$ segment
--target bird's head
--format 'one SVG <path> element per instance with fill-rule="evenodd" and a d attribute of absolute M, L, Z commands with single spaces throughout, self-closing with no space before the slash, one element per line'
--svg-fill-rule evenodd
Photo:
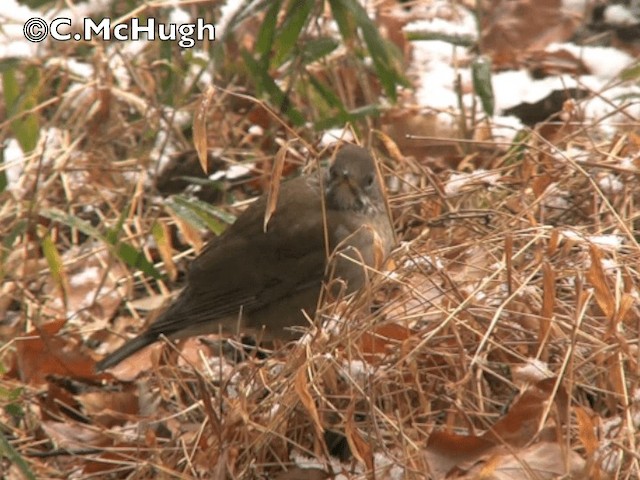
<path fill-rule="evenodd" d="M 381 196 L 381 189 L 377 176 L 373 158 L 366 149 L 353 145 L 345 145 L 337 154 L 335 160 L 329 169 L 325 185 L 327 208 L 337 210 L 353 210 L 366 212 L 379 207 Z"/>

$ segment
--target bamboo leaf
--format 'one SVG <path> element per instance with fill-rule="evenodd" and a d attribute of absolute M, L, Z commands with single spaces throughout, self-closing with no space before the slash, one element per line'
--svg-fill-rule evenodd
<path fill-rule="evenodd" d="M 176 195 L 167 200 L 166 205 L 169 208 L 178 216 L 193 225 L 199 228 L 206 228 L 218 235 L 222 233 L 227 227 L 227 225 L 235 222 L 235 217 L 208 203 L 195 199 L 190 199 L 180 195 Z"/>
<path fill-rule="evenodd" d="M 50 271 L 52 280 L 64 298 L 66 304 L 67 291 L 63 264 L 62 259 L 48 231 L 41 240 L 42 250 Z"/>
<path fill-rule="evenodd" d="M 23 72 L 20 81 L 16 75 L 18 64 L 13 69 L 5 64 L 3 70 L 2 77 L 3 91 L 7 112 L 7 116 L 10 120 L 10 128 L 24 152 L 30 152 L 36 147 L 39 136 L 39 123 L 38 116 L 30 111 L 37 106 L 40 83 L 40 70 L 33 66 L 26 68 Z"/>
<path fill-rule="evenodd" d="M 275 40 L 274 47 L 274 54 L 273 65 L 280 65 L 287 57 L 297 44 L 301 32 L 308 21 L 312 10 L 315 4 L 315 0 L 304 0 L 302 1 L 294 1 L 290 2 L 289 7 L 282 25 Z"/>
<path fill-rule="evenodd" d="M 268 96 L 270 100 L 282 113 L 286 114 L 291 121 L 296 126 L 302 126 L 305 122 L 304 118 L 300 112 L 291 105 L 289 99 L 285 94 L 278 86 L 266 70 L 262 68 L 260 64 L 246 50 L 242 50 L 242 55 L 249 72 L 255 84 L 260 91 Z"/>
<path fill-rule="evenodd" d="M 264 68 L 268 68 L 268 57 L 274 43 L 276 32 L 278 15 L 283 0 L 277 0 L 272 2 L 270 7 L 266 13 L 256 39 L 255 50 Z"/>
<path fill-rule="evenodd" d="M 45 217 L 69 227 L 74 228 L 91 237 L 104 242 L 114 249 L 114 253 L 129 266 L 139 269 L 144 273 L 154 278 L 161 278 L 162 276 L 147 259 L 143 252 L 126 242 L 117 240 L 117 234 L 122 228 L 121 223 L 123 216 L 119 218 L 119 227 L 109 229 L 107 233 L 103 234 L 98 230 L 86 222 L 66 213 L 55 210 L 44 210 L 39 213 Z"/>
<path fill-rule="evenodd" d="M 491 61 L 486 57 L 479 57 L 473 62 L 472 69 L 472 74 L 474 90 L 480 99 L 484 112 L 490 117 L 492 117 L 494 113 L 495 103 L 495 98 L 492 86 L 491 65 Z"/>
<path fill-rule="evenodd" d="M 387 95 L 393 100 L 397 98 L 396 89 L 397 84 L 408 85 L 408 81 L 402 77 L 395 66 L 390 54 L 390 48 L 388 43 L 380 36 L 378 27 L 369 17 L 366 11 L 358 1 L 354 0 L 329 0 L 334 17 L 339 25 L 340 30 L 346 41 L 345 33 L 351 37 L 351 30 L 348 20 L 346 20 L 347 12 L 352 15 L 356 25 L 361 30 L 363 38 L 374 65 L 378 77 Z"/>
<path fill-rule="evenodd" d="M 8 442 L 3 432 L 0 430 L 0 457 L 6 457 L 10 463 L 14 464 L 26 479 L 31 480 L 35 480 L 36 477 L 30 468 L 28 464 L 22 457 L 13 447 L 10 442 Z"/>

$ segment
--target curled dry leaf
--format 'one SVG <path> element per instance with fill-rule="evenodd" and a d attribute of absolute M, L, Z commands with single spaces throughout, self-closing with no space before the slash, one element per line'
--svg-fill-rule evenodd
<path fill-rule="evenodd" d="M 171 239 L 171 233 L 165 221 L 158 220 L 152 229 L 153 234 L 160 256 L 161 257 L 168 275 L 173 282 L 177 279 L 178 273 L 177 268 L 173 259 Z"/>
<path fill-rule="evenodd" d="M 599 447 L 599 443 L 596 436 L 597 424 L 593 412 L 589 413 L 585 408 L 578 406 L 574 409 L 577 419 L 578 431 L 578 435 L 582 444 L 585 448 L 588 460 L 592 460 L 594 455 Z"/>
<path fill-rule="evenodd" d="M 345 433 L 350 449 L 356 459 L 365 465 L 367 472 L 373 472 L 374 466 L 373 450 L 370 444 L 363 438 L 354 422 L 355 408 L 355 404 L 353 401 L 349 407 L 346 414 Z"/>
<path fill-rule="evenodd" d="M 307 366 L 303 365 L 297 371 L 295 379 L 295 390 L 303 406 L 309 414 L 311 418 L 317 437 L 322 439 L 324 430 L 320 418 L 314 399 L 309 390 L 307 375 L 306 370 Z"/>
<path fill-rule="evenodd" d="M 207 117 L 212 100 L 215 94 L 215 88 L 210 86 L 203 95 L 201 100 L 196 109 L 193 122 L 193 134 L 194 144 L 202 169 L 206 173 L 208 173 L 208 157 L 207 152 L 208 148 L 207 135 Z"/>
<path fill-rule="evenodd" d="M 176 223 L 178 229 L 183 236 L 186 242 L 192 247 L 193 247 L 197 255 L 202 250 L 204 243 L 202 236 L 196 227 L 176 214 L 172 209 L 168 209 L 170 214 Z"/>
<path fill-rule="evenodd" d="M 602 252 L 596 245 L 590 244 L 591 265 L 587 273 L 587 278 L 594 288 L 596 301 L 608 319 L 612 319 L 616 311 L 616 301 L 613 293 L 607 283 L 606 276 L 602 264 Z"/>
<path fill-rule="evenodd" d="M 425 454 L 431 470 L 436 474 L 436 478 L 444 478 L 448 472 L 455 468 L 466 471 L 479 461 L 487 468 L 487 474 L 501 470 L 504 465 L 518 458 L 522 452 L 527 452 L 543 430 L 546 420 L 545 415 L 549 408 L 549 402 L 554 402 L 556 409 L 555 419 L 561 423 L 566 423 L 568 397 L 562 386 L 555 391 L 556 378 L 547 378 L 536 383 L 523 392 L 506 415 L 497 421 L 490 429 L 480 436 L 470 435 L 461 435 L 448 432 L 433 432 L 429 438 Z M 548 443 L 561 447 L 562 439 L 554 439 L 554 442 L 539 442 L 538 445 Z M 511 478 L 529 478 L 516 476 Z"/>
<path fill-rule="evenodd" d="M 267 203 L 265 211 L 263 227 L 264 232 L 266 232 L 268 228 L 268 223 L 276 209 L 280 187 L 280 184 L 287 152 L 289 148 L 290 142 L 286 142 L 278 151 L 275 157 L 275 161 L 273 165 L 269 188 L 267 195 Z"/>
<path fill-rule="evenodd" d="M 365 331 L 359 339 L 359 347 L 360 351 L 368 361 L 374 362 L 377 355 L 384 355 L 396 350 L 406 341 L 411 338 L 414 333 L 407 327 L 393 323 L 387 323 L 382 325 L 376 326 L 371 330 Z"/>
<path fill-rule="evenodd" d="M 381 131 L 376 131 L 376 135 L 381 139 L 384 145 L 392 159 L 398 162 L 402 161 L 404 157 L 401 152 L 397 144 L 390 136 L 385 133 Z"/>
<path fill-rule="evenodd" d="M 467 473 L 455 478 L 467 480 L 510 480 L 517 479 L 554 480 L 560 478 L 601 478 L 603 477 L 584 476 L 584 460 L 575 452 L 567 453 L 560 443 L 552 442 L 540 442 L 518 451 L 516 456 L 508 448 L 496 447 L 487 459 L 479 462 L 470 468 Z"/>
<path fill-rule="evenodd" d="M 381 237 L 375 229 L 367 225 L 368 229 L 371 231 L 373 238 L 374 267 L 378 271 L 384 266 L 385 256 L 386 258 L 385 252 L 384 243 Z"/>

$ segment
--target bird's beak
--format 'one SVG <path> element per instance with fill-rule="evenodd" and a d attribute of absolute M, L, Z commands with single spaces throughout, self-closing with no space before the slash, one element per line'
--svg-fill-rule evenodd
<path fill-rule="evenodd" d="M 352 177 L 346 172 L 343 172 L 340 179 L 339 184 L 342 185 L 346 185 L 349 189 L 349 190 L 355 194 L 359 191 L 357 184 L 353 181 Z"/>

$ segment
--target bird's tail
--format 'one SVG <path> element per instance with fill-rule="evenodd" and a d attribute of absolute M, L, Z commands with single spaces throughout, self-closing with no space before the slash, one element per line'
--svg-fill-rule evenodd
<path fill-rule="evenodd" d="M 153 343 L 158 340 L 158 335 L 151 332 L 147 332 L 128 341 L 122 346 L 104 358 L 100 361 L 96 363 L 95 368 L 96 372 L 101 372 L 118 364 L 126 358 L 145 347 Z"/>

